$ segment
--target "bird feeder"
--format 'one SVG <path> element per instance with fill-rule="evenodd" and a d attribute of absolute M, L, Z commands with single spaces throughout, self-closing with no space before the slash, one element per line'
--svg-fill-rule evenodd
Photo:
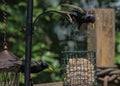
<path fill-rule="evenodd" d="M 8 51 L 7 44 L 6 36 L 7 28 L 7 22 L 6 24 L 7 20 L 7 11 L 6 13 L 7 7 L 7 2 L 4 0 L 2 0 L 3 4 L 3 9 L 4 7 L 3 14 L 4 27 L 3 32 L 4 32 L 3 35 L 4 33 L 3 38 L 3 44 L 4 48 L 2 52 L 0 52 L 0 86 L 19 86 L 19 76 L 20 66 L 20 62 L 21 62 L 18 57 L 17 57 L 13 54 Z"/>
<path fill-rule="evenodd" d="M 1 53 L 0 51 L 0 86 L 19 86 L 19 75 L 20 61 L 18 58 L 19 57 L 17 57 L 13 54 L 8 51 L 6 47 Z"/>
<path fill-rule="evenodd" d="M 93 51 L 63 51 L 62 54 L 63 59 L 62 59 L 64 71 L 64 86 L 96 86 L 97 84 L 96 77 L 97 79 L 96 74 L 96 65 L 95 52 Z"/>

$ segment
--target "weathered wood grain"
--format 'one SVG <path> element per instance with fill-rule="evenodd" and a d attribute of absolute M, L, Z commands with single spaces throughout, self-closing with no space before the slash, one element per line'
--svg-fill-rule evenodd
<path fill-rule="evenodd" d="M 49 83 L 39 84 L 33 85 L 36 86 L 63 86 L 63 83 L 61 82 L 52 82 L 54 83 Z"/>
<path fill-rule="evenodd" d="M 88 44 L 88 50 L 96 50 L 97 64 L 97 66 L 109 67 L 114 66 L 114 60 L 115 52 L 114 54 L 115 50 L 114 51 L 115 47 L 115 37 L 114 39 L 115 33 L 115 13 L 113 9 L 95 9 L 95 16 L 96 18 L 95 27 L 94 29 L 90 29 L 89 33 Z"/>

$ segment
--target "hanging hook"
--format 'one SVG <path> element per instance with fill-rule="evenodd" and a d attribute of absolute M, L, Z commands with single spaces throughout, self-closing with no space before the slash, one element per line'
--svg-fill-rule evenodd
<path fill-rule="evenodd" d="M 35 19 L 33 22 L 33 27 L 35 24 L 41 16 L 46 14 L 49 13 L 57 13 L 61 15 L 67 20 L 71 23 L 72 23 L 72 19 L 70 13 L 70 12 L 63 11 L 51 10 L 46 10 L 48 11 L 44 11 L 44 12 L 39 14 Z"/>

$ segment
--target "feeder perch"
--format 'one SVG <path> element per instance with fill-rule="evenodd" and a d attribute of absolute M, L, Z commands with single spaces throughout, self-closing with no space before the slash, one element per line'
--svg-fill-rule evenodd
<path fill-rule="evenodd" d="M 18 56 L 17 58 L 14 54 L 10 53 L 7 49 L 5 49 L 1 52 L 0 53 L 0 86 L 19 86 L 19 70 L 21 62 L 18 58 Z"/>

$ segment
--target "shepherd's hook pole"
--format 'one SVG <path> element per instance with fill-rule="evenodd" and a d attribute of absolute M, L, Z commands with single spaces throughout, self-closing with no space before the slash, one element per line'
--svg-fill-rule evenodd
<path fill-rule="evenodd" d="M 25 60 L 25 82 L 24 86 L 30 86 L 31 85 L 30 78 L 31 68 L 30 70 L 31 62 L 31 52 L 32 48 L 31 50 L 32 46 L 32 37 L 33 23 L 33 19 L 32 21 L 33 15 L 33 0 L 27 0 L 27 16 L 26 29 L 26 47 Z"/>

